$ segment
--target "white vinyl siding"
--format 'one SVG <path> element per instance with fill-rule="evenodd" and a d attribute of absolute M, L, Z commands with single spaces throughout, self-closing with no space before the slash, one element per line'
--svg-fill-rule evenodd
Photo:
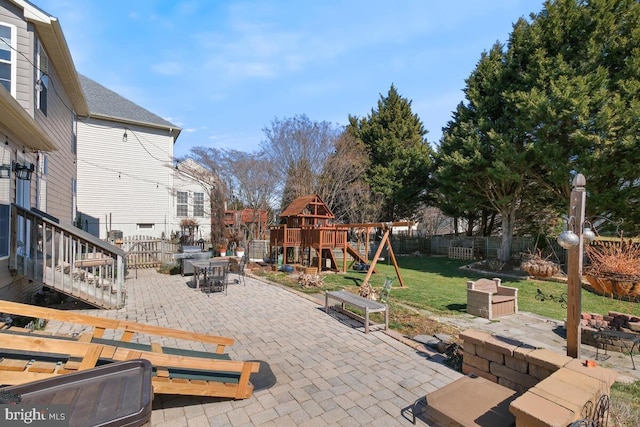
<path fill-rule="evenodd" d="M 153 229 L 146 228 L 143 232 L 147 235 L 158 237 L 163 233 L 168 236 L 177 227 L 171 227 L 171 222 L 176 215 L 172 165 L 173 139 L 167 129 L 157 129 L 127 124 L 127 142 L 123 141 L 124 125 L 101 119 L 79 117 L 77 123 L 78 157 L 78 200 L 77 204 L 78 212 L 89 232 L 102 238 L 107 238 L 107 230 L 118 230 L 123 232 L 123 237 L 141 234 L 138 224 L 154 224 Z"/>
<path fill-rule="evenodd" d="M 14 98 L 16 95 L 16 27 L 0 21 L 0 83 Z"/>

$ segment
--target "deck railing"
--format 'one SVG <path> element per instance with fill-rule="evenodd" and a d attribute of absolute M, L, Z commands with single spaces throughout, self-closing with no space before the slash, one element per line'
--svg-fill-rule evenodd
<path fill-rule="evenodd" d="M 337 229 L 332 227 L 312 228 L 291 228 L 283 226 L 271 228 L 270 240 L 271 246 L 299 246 L 312 247 L 319 246 L 325 248 L 342 247 L 346 244 L 347 234 L 344 229 Z"/>
<path fill-rule="evenodd" d="M 121 308 L 125 302 L 124 279 L 125 272 L 124 251 L 103 241 L 92 235 L 75 227 L 59 223 L 57 219 L 37 210 L 29 210 L 14 204 L 11 208 L 11 229 L 12 235 L 10 253 L 10 267 L 12 274 L 21 275 L 63 293 L 103 308 Z"/>

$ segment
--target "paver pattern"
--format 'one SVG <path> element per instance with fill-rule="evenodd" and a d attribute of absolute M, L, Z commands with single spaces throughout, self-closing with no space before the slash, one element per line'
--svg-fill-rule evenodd
<path fill-rule="evenodd" d="M 247 276 L 246 285 L 230 284 L 227 295 L 219 293 L 206 294 L 193 288 L 189 277 L 163 275 L 151 270 L 131 271 L 126 281 L 127 305 L 121 310 L 82 310 L 95 315 L 125 319 L 162 326 L 233 337 L 236 343 L 227 349 L 233 360 L 257 360 L 266 362 L 277 382 L 271 387 L 255 391 L 250 399 L 236 401 L 223 399 L 157 395 L 154 399 L 151 426 L 329 426 L 412 425 L 412 405 L 426 394 L 459 378 L 462 374 L 453 370 L 380 331 L 363 334 L 363 328 L 355 328 L 335 315 L 327 315 L 320 303 L 277 286 Z M 161 344 L 199 350 L 208 348 L 179 340 L 166 339 Z M 64 327 L 51 323 L 46 329 L 62 332 L 77 332 L 72 326 Z M 429 425 L 418 414 L 417 425 Z"/>
<path fill-rule="evenodd" d="M 439 362 L 443 359 L 405 344 L 380 330 L 364 335 L 363 328 L 337 314 L 329 315 L 323 311 L 323 301 L 247 276 L 246 285 L 230 284 L 227 295 L 219 293 L 206 294 L 193 288 L 192 277 L 162 275 L 152 270 L 130 271 L 126 281 L 127 303 L 122 310 L 82 310 L 86 313 L 193 331 L 233 337 L 237 341 L 227 349 L 233 360 L 256 360 L 264 362 L 275 376 L 275 384 L 269 383 L 268 375 L 256 382 L 258 388 L 249 400 L 231 400 L 195 397 L 156 395 L 153 403 L 152 426 L 328 426 L 413 425 L 412 405 L 427 394 L 463 376 Z M 457 318 L 454 322 L 461 328 L 473 327 L 506 336 L 560 352 L 566 352 L 557 322 L 527 313 L 521 313 L 492 322 L 470 316 Z M 602 364 L 615 368 L 630 379 L 639 377 L 638 371 L 631 371 L 629 356 L 611 354 Z M 166 338 L 161 344 L 199 350 L 213 350 L 202 345 Z M 51 323 L 46 329 L 62 332 L 79 332 L 72 327 Z M 416 425 L 427 425 L 420 403 L 416 408 Z M 583 345 L 583 357 L 594 358 L 595 349 Z"/>

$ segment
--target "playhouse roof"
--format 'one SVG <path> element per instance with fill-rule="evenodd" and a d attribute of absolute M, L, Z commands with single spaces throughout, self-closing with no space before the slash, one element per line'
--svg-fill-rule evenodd
<path fill-rule="evenodd" d="M 293 216 L 302 217 L 336 218 L 335 216 L 328 207 L 321 199 L 318 195 L 308 195 L 299 197 L 292 202 L 284 209 L 280 215 L 280 217 L 291 217 Z"/>

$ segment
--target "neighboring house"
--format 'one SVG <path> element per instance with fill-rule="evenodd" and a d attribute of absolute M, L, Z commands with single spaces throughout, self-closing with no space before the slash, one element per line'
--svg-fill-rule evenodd
<path fill-rule="evenodd" d="M 85 76 L 79 77 L 90 110 L 88 115 L 78 120 L 78 226 L 100 238 L 135 236 L 169 237 L 171 233 L 180 230 L 178 210 L 182 209 L 182 192 L 174 188 L 175 170 L 173 160 L 173 147 L 181 129 L 175 125 L 128 100 Z M 187 213 L 195 216 L 203 211 L 192 211 Z"/>
<path fill-rule="evenodd" d="M 251 239 L 266 240 L 268 237 L 268 212 L 265 210 L 261 210 L 245 208 L 241 210 L 225 210 L 225 223 L 228 228 L 240 230 L 244 234 L 246 238 Z"/>
<path fill-rule="evenodd" d="M 76 162 L 76 117 L 88 115 L 88 110 L 73 62 L 59 23 L 55 18 L 24 0 L 0 0 L 0 140 L 2 156 L 0 163 L 0 299 L 27 300 L 39 285 L 16 272 L 15 260 L 18 253 L 23 264 L 35 253 L 39 237 L 29 231 L 33 223 L 10 219 L 16 210 L 12 203 L 29 210 L 35 208 L 62 222 L 71 223 L 75 215 Z"/>
<path fill-rule="evenodd" d="M 195 228 L 190 240 L 196 241 L 202 238 L 206 241 L 210 241 L 211 225 L 210 192 L 211 186 L 206 179 L 209 174 L 206 169 L 192 159 L 187 159 L 182 162 L 176 164 L 174 180 L 175 196 L 175 216 L 178 228 L 183 234 L 189 231 L 180 226 L 181 223 L 188 223 L 193 219 L 197 224 L 197 228 Z"/>

